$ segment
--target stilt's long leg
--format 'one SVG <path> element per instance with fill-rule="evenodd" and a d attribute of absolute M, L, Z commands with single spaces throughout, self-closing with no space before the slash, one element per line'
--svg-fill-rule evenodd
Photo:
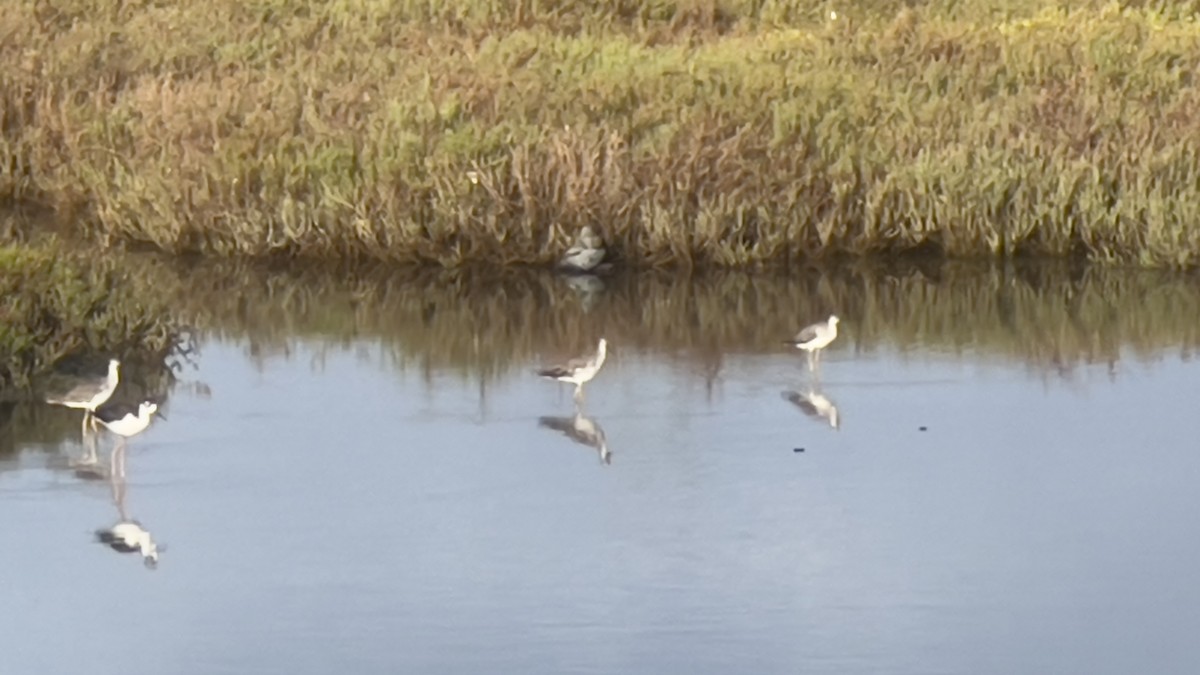
<path fill-rule="evenodd" d="M 110 459 L 110 483 L 112 487 L 113 501 L 117 509 L 120 520 L 124 521 L 128 520 L 124 503 L 126 485 L 125 480 L 125 451 L 124 438 L 121 438 L 114 447 Z"/>
<path fill-rule="evenodd" d="M 97 441 L 96 436 L 93 434 L 84 439 L 88 455 L 88 462 L 93 465 L 98 463 L 97 450 Z"/>
<path fill-rule="evenodd" d="M 81 438 L 86 440 L 88 427 L 89 425 L 90 411 L 85 410 L 82 420 L 81 427 Z"/>
<path fill-rule="evenodd" d="M 110 461 L 113 473 L 123 479 L 125 476 L 125 453 L 126 447 L 125 440 L 122 436 L 113 449 Z"/>

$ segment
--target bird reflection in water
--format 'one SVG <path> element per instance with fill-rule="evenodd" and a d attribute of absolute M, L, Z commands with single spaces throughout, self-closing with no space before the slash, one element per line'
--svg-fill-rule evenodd
<path fill-rule="evenodd" d="M 600 277 L 592 274 L 576 273 L 563 275 L 566 285 L 578 296 L 583 312 L 588 312 L 594 308 L 606 289 L 606 284 Z"/>
<path fill-rule="evenodd" d="M 118 521 L 109 527 L 95 530 L 96 541 L 106 545 L 113 550 L 120 553 L 140 553 L 147 568 L 154 569 L 157 565 L 160 551 L 164 549 L 155 542 L 150 532 L 143 527 L 140 522 L 129 517 L 125 504 L 125 500 L 127 488 L 125 462 L 126 449 L 124 444 L 117 444 L 112 452 L 109 472 L 113 503 L 118 512 Z"/>
<path fill-rule="evenodd" d="M 797 407 L 808 417 L 828 423 L 830 427 L 836 430 L 840 430 L 841 420 L 837 406 L 833 401 L 815 389 L 811 389 L 806 393 L 790 390 L 782 392 L 782 397 Z"/>
<path fill-rule="evenodd" d="M 149 532 L 136 520 L 129 517 L 125 505 L 126 485 L 126 447 L 128 438 L 138 435 L 149 427 L 153 416 L 162 416 L 155 401 L 145 401 L 136 406 L 120 403 L 108 405 L 95 410 L 95 418 L 111 432 L 119 436 L 112 451 L 109 471 L 113 502 L 118 511 L 118 521 L 109 527 L 95 531 L 96 541 L 120 553 L 140 553 L 146 567 L 153 569 L 157 566 L 160 549 Z M 90 451 L 91 458 L 95 458 L 96 453 L 94 444 Z"/>
<path fill-rule="evenodd" d="M 555 430 L 563 434 L 575 442 L 595 449 L 603 465 L 610 465 L 612 460 L 612 453 L 608 446 L 604 430 L 600 424 L 593 418 L 584 415 L 581 409 L 577 405 L 574 416 L 543 416 L 539 418 L 539 427 Z"/>
<path fill-rule="evenodd" d="M 76 458 L 72 457 L 69 461 L 69 465 L 73 471 L 76 478 L 83 480 L 107 480 L 110 476 L 109 467 L 105 466 L 98 458 L 95 436 L 84 436 L 82 457 Z"/>

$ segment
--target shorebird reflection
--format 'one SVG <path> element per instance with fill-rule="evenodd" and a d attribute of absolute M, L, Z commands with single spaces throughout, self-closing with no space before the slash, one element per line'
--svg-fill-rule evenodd
<path fill-rule="evenodd" d="M 606 465 L 610 465 L 612 460 L 612 453 L 609 449 L 604 431 L 601 425 L 593 418 L 585 416 L 580 409 L 576 408 L 575 414 L 569 417 L 565 416 L 544 416 L 539 418 L 539 427 L 555 430 L 562 433 L 575 442 L 596 449 L 601 462 Z"/>
<path fill-rule="evenodd" d="M 832 400 L 815 390 L 811 390 L 806 393 L 790 390 L 782 392 L 783 398 L 797 407 L 807 416 L 814 419 L 823 420 L 836 430 L 840 430 L 841 420 L 837 406 Z"/>
<path fill-rule="evenodd" d="M 583 274 L 578 273 L 563 275 L 567 286 L 578 295 L 582 307 L 585 312 L 589 311 L 596 305 L 606 288 L 605 282 L 598 276 L 591 274 Z"/>
<path fill-rule="evenodd" d="M 83 437 L 82 454 L 79 458 L 70 457 L 69 464 L 77 478 L 84 480 L 105 480 L 110 478 L 110 468 L 104 465 L 99 459 L 97 451 L 97 439 L 95 434 L 88 434 Z"/>
<path fill-rule="evenodd" d="M 153 569 L 157 566 L 160 548 L 154 540 L 150 532 L 143 527 L 140 522 L 128 516 L 125 505 L 126 488 L 125 449 L 124 444 L 118 444 L 112 451 L 109 471 L 113 502 L 118 514 L 118 521 L 112 525 L 95 531 L 95 540 L 120 553 L 140 553 L 147 568 Z"/>

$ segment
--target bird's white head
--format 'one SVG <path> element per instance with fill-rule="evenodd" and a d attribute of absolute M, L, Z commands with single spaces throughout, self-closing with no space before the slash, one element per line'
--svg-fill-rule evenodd
<path fill-rule="evenodd" d="M 840 320 L 839 317 L 835 315 L 831 315 L 828 320 L 829 326 L 837 326 Z"/>
<path fill-rule="evenodd" d="M 156 403 L 149 401 L 145 401 L 139 405 L 139 417 L 147 419 L 158 411 L 158 407 Z"/>
<path fill-rule="evenodd" d="M 117 377 L 118 373 L 120 364 L 119 360 L 113 358 L 108 363 L 108 376 L 111 378 Z"/>

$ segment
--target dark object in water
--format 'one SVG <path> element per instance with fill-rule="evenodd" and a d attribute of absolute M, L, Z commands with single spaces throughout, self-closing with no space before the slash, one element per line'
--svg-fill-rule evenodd
<path fill-rule="evenodd" d="M 793 449 L 794 454 L 795 453 L 801 453 L 805 451 L 805 448 L 802 447 L 798 447 Z"/>
<path fill-rule="evenodd" d="M 922 432 L 927 431 L 927 427 L 925 426 L 920 426 L 918 430 Z"/>

